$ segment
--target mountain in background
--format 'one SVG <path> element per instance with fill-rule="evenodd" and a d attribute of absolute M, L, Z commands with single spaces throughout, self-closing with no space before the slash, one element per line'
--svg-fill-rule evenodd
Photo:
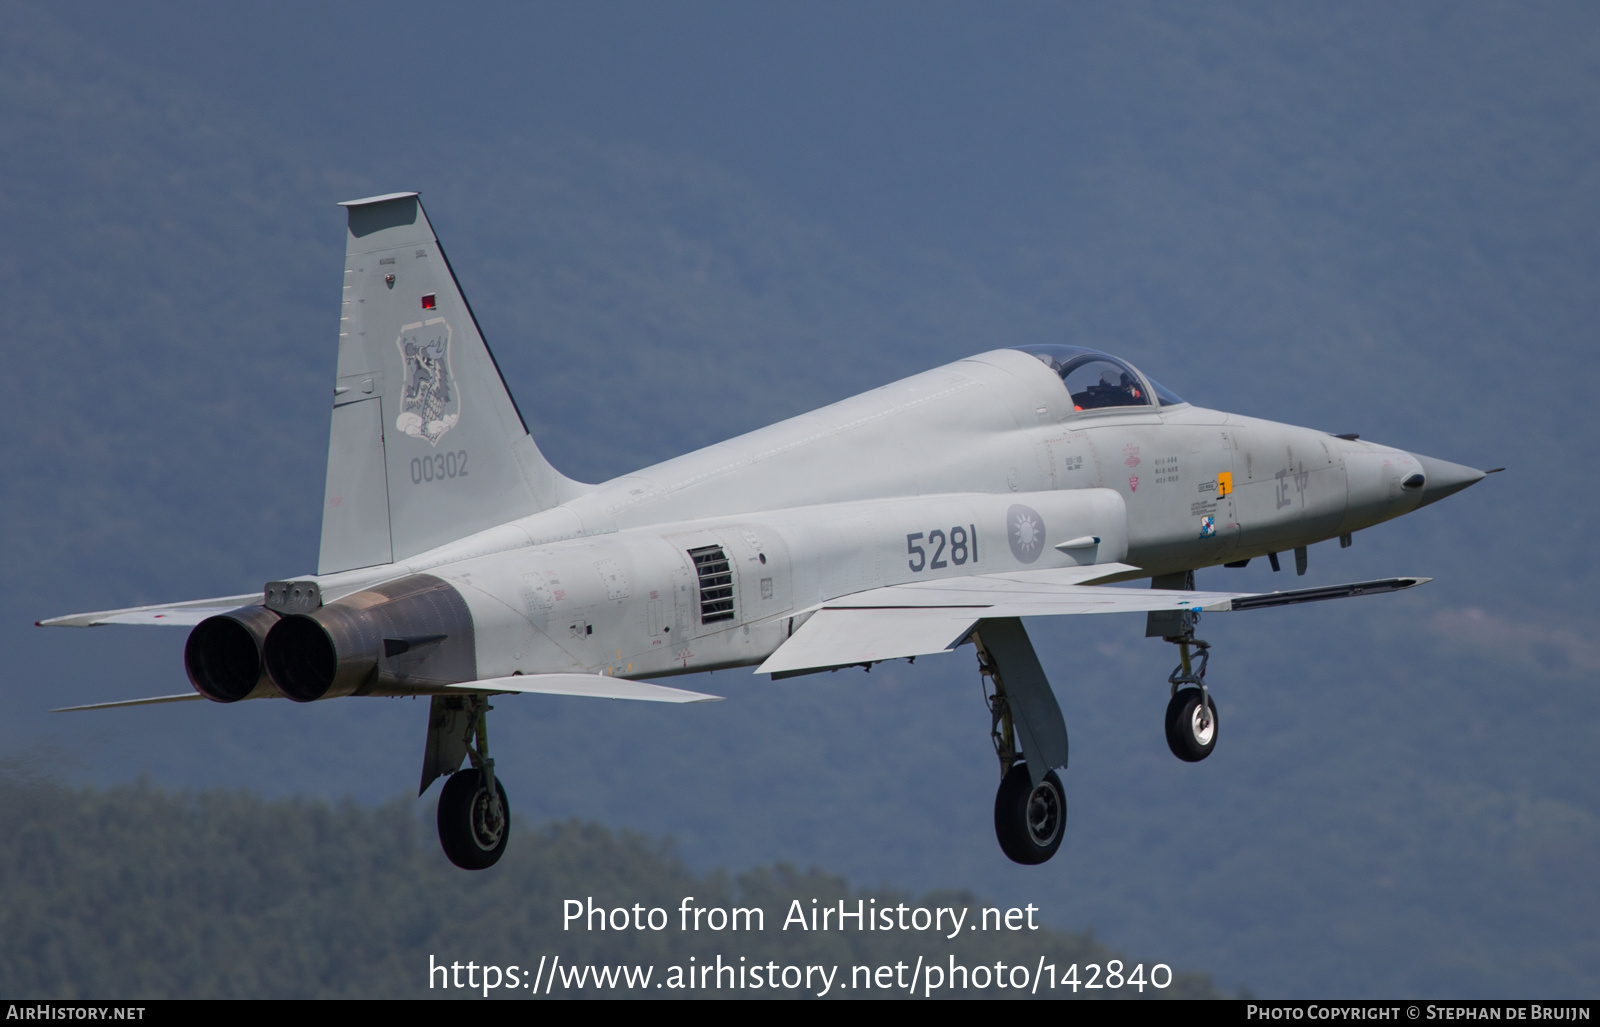
<path fill-rule="evenodd" d="M 967 354 L 999 346 L 1058 340 L 1111 349 L 1195 403 L 1345 432 L 1468 464 L 1511 468 L 1451 501 L 1311 552 L 1311 584 L 1415 572 L 1437 578 L 1414 594 L 1205 620 L 1225 738 L 1203 766 L 1177 764 L 1158 727 L 1172 655 L 1132 618 L 1064 618 L 1030 625 L 1073 732 L 1068 841 L 1046 868 L 1012 867 L 992 841 L 993 762 L 971 654 L 775 683 L 732 671 L 693 683 L 730 701 L 672 711 L 528 696 L 497 701 L 496 754 L 515 809 L 532 822 L 578 818 L 674 839 L 691 872 L 792 862 L 909 890 L 960 888 L 1043 907 L 1048 922 L 1269 995 L 1589 995 L 1600 963 L 1600 798 L 1591 682 L 1600 654 L 1581 613 L 1595 566 L 1596 365 L 1596 15 L 1587 7 L 1114 8 L 1099 12 L 843 9 L 771 16 L 735 8 L 471 11 L 446 23 L 427 6 L 399 3 L 241 12 L 192 4 L 156 16 L 115 5 L 0 5 L 0 279 L 5 445 L 0 448 L 0 643 L 7 655 L 0 751 L 55 778 L 113 786 L 147 773 L 161 785 L 386 802 L 417 778 L 424 708 L 409 700 L 183 706 L 52 717 L 49 706 L 181 691 L 181 631 L 38 632 L 30 622 L 56 613 L 241 592 L 314 566 L 337 317 L 343 198 L 418 187 L 540 447 L 569 475 L 596 481 Z M 1255 564 L 1201 574 L 1201 587 L 1290 587 Z"/>

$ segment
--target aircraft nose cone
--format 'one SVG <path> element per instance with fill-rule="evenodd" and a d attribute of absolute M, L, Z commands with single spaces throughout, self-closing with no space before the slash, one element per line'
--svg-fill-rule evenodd
<path fill-rule="evenodd" d="M 1411 454 L 1421 464 L 1424 481 L 1418 486 L 1411 486 L 1409 479 L 1405 484 L 1409 487 L 1419 487 L 1423 490 L 1420 505 L 1427 505 L 1467 488 L 1485 477 L 1485 471 L 1419 454 Z"/>

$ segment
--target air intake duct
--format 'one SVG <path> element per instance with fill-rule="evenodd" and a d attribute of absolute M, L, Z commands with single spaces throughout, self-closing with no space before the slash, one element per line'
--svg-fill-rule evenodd
<path fill-rule="evenodd" d="M 262 654 L 264 641 L 270 630 L 280 620 L 278 614 L 260 605 L 252 605 L 211 617 L 200 622 L 191 632 L 185 645 L 184 660 L 186 672 L 194 688 L 203 696 L 217 702 L 229 703 L 251 698 L 274 696 L 279 694 L 266 673 Z"/>
<path fill-rule="evenodd" d="M 285 696 L 300 703 L 357 694 L 413 695 L 424 686 L 473 680 L 476 676 L 474 629 L 467 604 L 455 587 L 432 575 L 412 575 L 349 595 L 310 613 L 284 616 L 268 633 L 262 650 L 268 676 Z"/>

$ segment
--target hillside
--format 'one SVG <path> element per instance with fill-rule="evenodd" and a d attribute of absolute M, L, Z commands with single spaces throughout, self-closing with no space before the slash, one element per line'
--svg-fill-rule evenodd
<path fill-rule="evenodd" d="M 168 793 L 143 783 L 109 790 L 75 789 L 0 774 L 0 818 L 8 827 L 0 846 L 0 993 L 15 998 L 467 998 L 466 984 L 428 973 L 431 965 L 468 962 L 534 971 L 541 957 L 579 967 L 593 964 L 655 967 L 651 997 L 676 997 L 669 969 L 722 958 L 724 964 L 835 967 L 833 991 L 859 966 L 878 967 L 925 957 L 930 965 L 1008 964 L 1082 966 L 1077 979 L 1121 956 L 1089 935 L 1020 928 L 971 930 L 987 904 L 969 893 L 910 894 L 852 888 L 843 877 L 784 865 L 698 874 L 684 867 L 668 842 L 575 821 L 519 828 L 505 861 L 485 874 L 463 875 L 446 863 L 410 802 L 398 800 L 373 808 L 311 800 L 265 801 L 243 792 Z M 944 931 L 811 931 L 788 918 L 797 899 L 802 907 L 893 908 L 912 925 L 916 909 L 962 910 L 967 933 Z M 1208 976 L 1178 972 L 1164 989 L 1142 988 L 1145 997 L 1215 997 Z M 759 909 L 765 914 L 711 930 L 712 919 L 684 921 L 679 910 L 686 897 L 699 909 Z M 746 978 L 745 987 L 727 986 L 710 997 L 773 997 Z M 555 986 L 552 991 L 570 998 L 629 990 Z M 965 996 L 1009 997 L 992 984 Z M 633 904 L 665 914 L 631 918 Z M 525 990 L 490 992 L 493 997 L 530 997 Z M 791 998 L 805 987 L 778 987 L 777 995 Z M 1138 998 L 1130 988 L 1105 994 Z M 605 912 L 590 920 L 590 903 Z"/>

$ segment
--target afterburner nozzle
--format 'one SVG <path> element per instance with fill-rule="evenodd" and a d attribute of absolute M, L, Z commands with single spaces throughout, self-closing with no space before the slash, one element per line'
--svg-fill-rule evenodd
<path fill-rule="evenodd" d="M 192 685 L 200 694 L 213 701 L 226 703 L 278 694 L 266 672 L 262 656 L 263 641 L 279 618 L 279 614 L 255 604 L 208 618 L 199 623 L 191 632 L 185 646 L 184 658 L 185 668 Z"/>
<path fill-rule="evenodd" d="M 423 686 L 474 680 L 476 672 L 474 631 L 469 609 L 457 589 L 433 575 L 413 575 L 357 592 L 306 614 L 285 615 L 267 634 L 262 654 L 270 680 L 292 701 L 306 702 L 355 694 L 405 694 Z"/>
<path fill-rule="evenodd" d="M 268 673 L 286 697 L 299 703 L 354 694 L 376 673 L 381 630 L 361 610 L 336 605 L 323 608 L 312 614 L 296 614 L 284 617 L 270 632 L 263 649 Z"/>

